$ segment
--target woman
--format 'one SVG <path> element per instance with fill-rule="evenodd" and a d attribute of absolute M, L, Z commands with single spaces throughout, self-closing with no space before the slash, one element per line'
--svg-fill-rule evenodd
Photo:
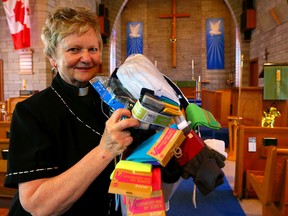
<path fill-rule="evenodd" d="M 99 26 L 96 14 L 84 8 L 59 8 L 49 15 L 43 28 L 41 37 L 44 44 L 44 50 L 53 68 L 57 73 L 50 87 L 17 104 L 12 117 L 7 177 L 5 182 L 5 186 L 19 189 L 12 202 L 9 215 L 87 215 L 117 215 L 119 211 L 114 213 L 114 195 L 107 193 L 110 182 L 109 177 L 114 168 L 113 158 L 121 154 L 132 143 L 133 139 L 128 128 L 133 127 L 139 127 L 139 122 L 133 118 L 128 118 L 132 115 L 128 109 L 117 109 L 108 120 L 103 113 L 100 97 L 89 83 L 90 79 L 97 75 L 101 61 L 102 40 L 99 31 Z M 122 120 L 123 116 L 129 117 Z"/>

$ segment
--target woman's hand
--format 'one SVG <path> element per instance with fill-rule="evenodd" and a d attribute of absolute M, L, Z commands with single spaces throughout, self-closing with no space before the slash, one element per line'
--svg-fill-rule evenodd
<path fill-rule="evenodd" d="M 99 147 L 101 147 L 111 154 L 112 154 L 114 158 L 116 156 L 122 154 L 126 149 L 133 141 L 133 137 L 132 137 L 130 132 L 128 129 L 132 127 L 139 127 L 140 125 L 139 121 L 138 120 L 134 118 L 129 118 L 131 117 L 131 113 L 129 110 L 125 109 L 117 109 L 106 122 L 106 125 Z M 123 117 L 127 117 L 128 118 L 123 118 Z"/>

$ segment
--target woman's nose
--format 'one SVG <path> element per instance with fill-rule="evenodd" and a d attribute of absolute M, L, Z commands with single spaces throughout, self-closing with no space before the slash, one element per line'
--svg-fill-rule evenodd
<path fill-rule="evenodd" d="M 83 49 L 81 53 L 81 61 L 83 62 L 87 62 L 91 61 L 91 56 L 89 52 L 89 50 L 85 49 Z"/>

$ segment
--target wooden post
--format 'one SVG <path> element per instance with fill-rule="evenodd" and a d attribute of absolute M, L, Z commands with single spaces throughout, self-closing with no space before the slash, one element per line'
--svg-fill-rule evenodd
<path fill-rule="evenodd" d="M 190 17 L 190 14 L 185 13 L 181 14 L 177 14 L 176 11 L 176 0 L 173 0 L 173 3 L 172 14 L 164 14 L 159 16 L 159 18 L 172 18 L 172 37 L 170 38 L 170 42 L 172 43 L 173 61 L 173 67 L 176 68 L 176 51 L 177 53 L 176 44 L 176 39 L 177 41 L 176 32 L 176 18 L 179 18 Z"/>

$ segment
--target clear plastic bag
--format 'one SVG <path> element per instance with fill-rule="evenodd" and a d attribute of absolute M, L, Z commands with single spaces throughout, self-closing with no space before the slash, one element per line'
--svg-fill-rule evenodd
<path fill-rule="evenodd" d="M 131 110 L 136 102 L 136 98 L 135 100 L 132 95 L 124 88 L 118 79 L 111 77 L 99 76 L 97 76 L 90 80 L 91 84 L 94 88 L 99 94 L 102 100 L 108 105 L 111 112 L 113 112 L 119 108 L 126 108 Z"/>

